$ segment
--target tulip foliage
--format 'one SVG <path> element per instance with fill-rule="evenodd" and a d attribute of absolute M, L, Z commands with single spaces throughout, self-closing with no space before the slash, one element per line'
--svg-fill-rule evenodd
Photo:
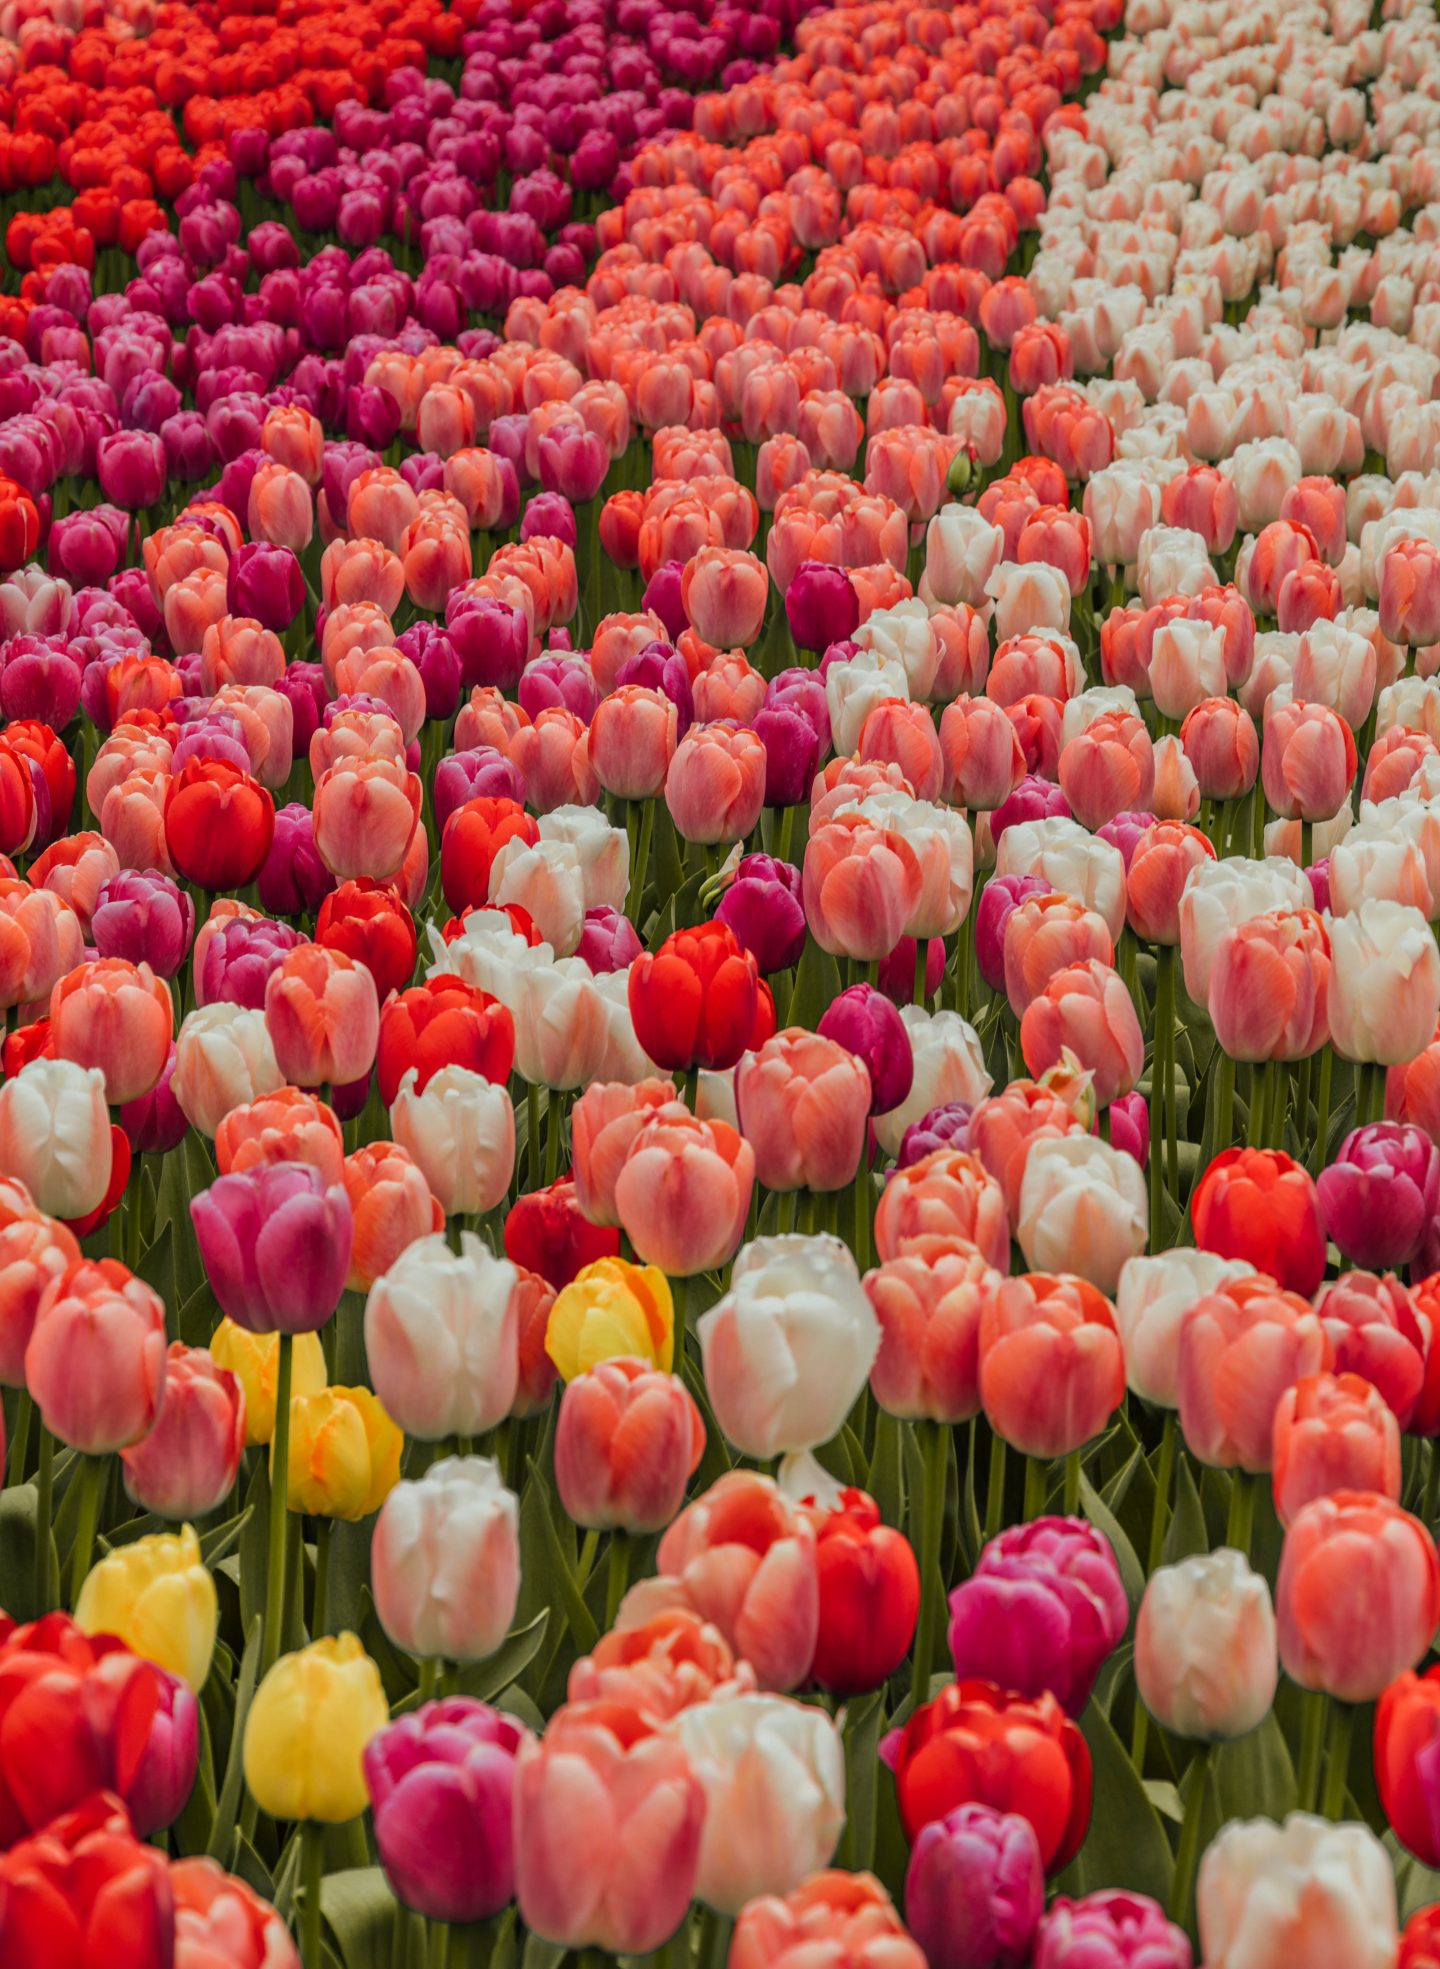
<path fill-rule="evenodd" d="M 452 0 L 20 0 L 0 21 L 0 1962 L 29 1969 L 557 1969 L 567 1955 L 722 1969 L 1434 1969 L 1440 1958 L 1440 311 L 1440 26 L 1421 0 L 949 0 Z"/>

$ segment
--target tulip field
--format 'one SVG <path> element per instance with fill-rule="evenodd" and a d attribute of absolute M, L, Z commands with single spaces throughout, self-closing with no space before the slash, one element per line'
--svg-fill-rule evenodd
<path fill-rule="evenodd" d="M 0 1969 L 901 1969 L 1440 1969 L 1440 17 L 1420 0 L 0 0 Z"/>

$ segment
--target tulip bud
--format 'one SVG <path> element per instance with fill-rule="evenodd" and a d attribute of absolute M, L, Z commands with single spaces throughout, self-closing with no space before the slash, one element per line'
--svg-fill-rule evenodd
<path fill-rule="evenodd" d="M 383 1503 L 372 1538 L 371 1565 L 377 1612 L 389 1639 L 411 1654 L 465 1662 L 483 1660 L 500 1647 L 514 1617 L 520 1578 L 517 1499 L 502 1483 L 496 1463 L 477 1457 L 443 1458 L 420 1477 L 397 1484 Z"/>
<path fill-rule="evenodd" d="M 199 1540 L 188 1524 L 179 1534 L 153 1534 L 114 1549 L 89 1570 L 75 1605 L 75 1622 L 85 1633 L 118 1635 L 133 1651 L 183 1679 L 197 1695 L 209 1673 L 218 1620 L 218 1605 L 214 1580 L 202 1561 Z"/>
<path fill-rule="evenodd" d="M 296 1653 L 283 1655 L 257 1687 L 246 1721 L 243 1756 L 246 1785 L 262 1811 L 276 1819 L 339 1823 L 360 1816 L 368 1802 L 361 1760 L 368 1741 L 390 1721 L 379 1672 L 354 1633 L 320 1639 Z"/>

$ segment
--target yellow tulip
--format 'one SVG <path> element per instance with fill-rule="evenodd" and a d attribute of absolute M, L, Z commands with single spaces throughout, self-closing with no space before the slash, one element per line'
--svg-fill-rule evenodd
<path fill-rule="evenodd" d="M 246 1783 L 260 1809 L 275 1820 L 338 1823 L 360 1816 L 368 1802 L 361 1757 L 370 1738 L 388 1722 L 388 1706 L 378 1669 L 353 1632 L 317 1641 L 278 1660 L 256 1689 L 246 1723 L 242 1758 Z"/>
<path fill-rule="evenodd" d="M 244 1390 L 247 1446 L 268 1445 L 273 1437 L 279 1365 L 279 1334 L 254 1334 L 225 1318 L 212 1337 L 208 1348 L 216 1364 L 234 1373 Z M 294 1335 L 292 1354 L 292 1397 L 316 1394 L 327 1384 L 323 1349 L 318 1335 L 311 1332 Z"/>
<path fill-rule="evenodd" d="M 399 1480 L 403 1435 L 370 1389 L 330 1388 L 292 1400 L 288 1450 L 288 1508 L 294 1512 L 354 1521 L 375 1513 Z"/>
<path fill-rule="evenodd" d="M 657 1267 L 606 1257 L 586 1266 L 557 1296 L 549 1314 L 546 1332 L 546 1351 L 566 1382 L 600 1363 L 618 1357 L 636 1357 L 668 1372 L 673 1365 L 674 1309 L 669 1281 Z"/>
<path fill-rule="evenodd" d="M 195 1529 L 187 1525 L 178 1533 L 153 1534 L 117 1548 L 93 1566 L 84 1582 L 74 1611 L 75 1622 L 88 1634 L 115 1634 L 134 1651 L 185 1680 L 198 1695 L 208 1675 L 216 1635 L 218 1611 L 215 1583 L 204 1563 Z"/>

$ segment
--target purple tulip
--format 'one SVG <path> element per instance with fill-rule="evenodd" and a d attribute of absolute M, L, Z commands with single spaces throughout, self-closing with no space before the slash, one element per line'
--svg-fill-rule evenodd
<path fill-rule="evenodd" d="M 417 495 L 425 491 L 443 488 L 445 460 L 438 454 L 431 452 L 412 452 L 403 459 L 400 468 L 401 476 Z"/>
<path fill-rule="evenodd" d="M 721 898 L 714 915 L 730 929 L 743 948 L 753 953 L 761 973 L 767 977 L 798 962 L 805 945 L 807 929 L 801 896 L 801 873 L 795 866 L 765 854 L 751 854 L 740 860 L 734 879 Z"/>
<path fill-rule="evenodd" d="M 100 886 L 92 916 L 92 940 L 101 958 L 119 957 L 136 964 L 146 962 L 157 975 L 167 980 L 174 978 L 184 962 L 194 934 L 195 912 L 192 898 L 171 879 L 155 871 L 123 869 Z"/>
<path fill-rule="evenodd" d="M 923 1827 L 915 1840 L 905 1878 L 905 1918 L 931 1969 L 1019 1969 L 1029 1961 L 1032 1941 L 1044 1907 L 1043 1868 L 1037 1835 L 1027 1818 L 979 1804 L 964 1804 Z"/>
<path fill-rule="evenodd" d="M 348 1275 L 353 1238 L 353 1216 L 343 1184 L 326 1185 L 318 1170 L 301 1163 L 277 1163 L 223 1176 L 191 1200 L 191 1214 L 204 1267 L 222 1313 L 247 1331 L 296 1333 L 318 1330 L 335 1312 Z"/>
<path fill-rule="evenodd" d="M 268 979 L 290 951 L 306 939 L 288 925 L 267 918 L 226 918 L 203 938 L 197 952 L 195 985 L 197 1006 L 226 1002 L 253 1010 L 263 1010 Z"/>
<path fill-rule="evenodd" d="M 860 620 L 860 601 L 845 569 L 820 562 L 804 562 L 797 568 L 785 598 L 786 617 L 796 648 L 817 652 L 853 634 Z"/>
<path fill-rule="evenodd" d="M 317 661 L 289 662 L 274 688 L 289 700 L 292 710 L 292 743 L 294 756 L 299 760 L 308 756 L 310 740 L 321 721 L 328 694 L 323 665 Z"/>
<path fill-rule="evenodd" d="M 637 933 L 629 919 L 610 906 L 601 904 L 588 909 L 585 914 L 581 935 L 574 954 L 585 962 L 596 976 L 627 969 L 643 949 Z"/>
<path fill-rule="evenodd" d="M 1111 1147 L 1129 1154 L 1143 1169 L 1147 1166 L 1150 1146 L 1149 1108 L 1144 1096 L 1137 1090 L 1111 1101 L 1109 1109 Z"/>
<path fill-rule="evenodd" d="M 476 1700 L 459 1696 L 430 1703 L 388 1725 L 370 1740 L 362 1756 L 381 1863 L 398 1901 L 415 1912 L 441 1922 L 474 1923 L 496 1915 L 514 1894 L 513 1799 L 516 1757 L 528 1734 L 522 1724 Z"/>
<path fill-rule="evenodd" d="M 526 665 L 519 682 L 518 697 L 522 709 L 533 719 L 544 709 L 560 707 L 568 710 L 588 724 L 599 704 L 599 692 L 588 655 L 582 652 L 566 652 L 555 647 L 551 647 Z"/>
<path fill-rule="evenodd" d="M 274 836 L 270 853 L 256 881 L 261 906 L 282 916 L 311 915 L 336 885 L 336 879 L 320 858 L 314 844 L 313 817 L 310 808 L 299 802 L 287 805 L 276 812 Z"/>
<path fill-rule="evenodd" d="M 447 755 L 439 761 L 434 776 L 432 797 L 437 835 L 443 835 L 446 824 L 455 811 L 470 799 L 484 796 L 510 798 L 524 805 L 526 790 L 521 770 L 494 747 L 480 746 Z"/>
<path fill-rule="evenodd" d="M 795 704 L 768 699 L 753 719 L 753 727 L 766 749 L 765 806 L 778 810 L 806 803 L 821 759 L 821 741 L 812 723 Z"/>
<path fill-rule="evenodd" d="M 992 838 L 997 847 L 1006 828 L 1013 824 L 1053 817 L 1071 817 L 1071 808 L 1059 786 L 1036 775 L 1026 775 L 991 815 Z"/>
<path fill-rule="evenodd" d="M 133 1766 L 134 1775 L 124 1787 L 123 1795 L 137 1834 L 143 1838 L 173 1823 L 184 1808 L 194 1786 L 198 1757 L 198 1703 L 192 1690 L 177 1676 L 155 1665 L 153 1671 L 159 1685 L 156 1705 L 148 1727 L 144 1748 Z"/>
<path fill-rule="evenodd" d="M 1035 875 L 1007 875 L 992 878 L 985 884 L 976 907 L 974 930 L 976 959 L 981 975 L 993 991 L 1005 990 L 1004 951 L 1005 929 L 1012 911 L 1029 896 L 1051 893 L 1051 886 L 1045 878 Z"/>
<path fill-rule="evenodd" d="M 421 619 L 396 638 L 396 646 L 416 665 L 425 688 L 427 718 L 446 721 L 453 716 L 458 704 L 460 689 L 460 661 L 450 636 L 438 625 Z"/>
<path fill-rule="evenodd" d="M 72 721 L 80 705 L 83 685 L 82 672 L 60 638 L 50 639 L 26 634 L 11 639 L 0 651 L 0 707 L 8 721 L 36 719 L 57 732 L 63 731 Z"/>
<path fill-rule="evenodd" d="M 573 550 L 577 544 L 578 532 L 575 514 L 567 497 L 558 490 L 546 490 L 531 496 L 521 521 L 520 537 L 523 542 L 538 537 L 558 538 Z"/>
<path fill-rule="evenodd" d="M 915 938 L 906 936 L 901 939 L 878 967 L 877 981 L 880 990 L 895 1004 L 902 1007 L 913 1002 L 917 954 Z M 939 989 L 944 974 L 946 954 L 943 938 L 932 938 L 927 942 L 924 993 L 927 1004 Z"/>
<path fill-rule="evenodd" d="M 1193 1955 L 1189 1939 L 1156 1902 L 1146 1896 L 1121 1890 L 1095 1892 L 1078 1901 L 1059 1897 L 1041 1921 L 1035 1939 L 1032 1969 L 1192 1969 Z"/>
<path fill-rule="evenodd" d="M 1097 837 L 1118 848 L 1122 856 L 1127 874 L 1137 842 L 1148 828 L 1156 823 L 1157 815 L 1144 812 L 1124 812 L 1116 815 L 1095 830 Z"/>
<path fill-rule="evenodd" d="M 122 523 L 119 533 L 100 516 L 102 508 L 73 512 L 53 523 L 47 546 L 47 566 L 76 586 L 104 583 L 119 565 L 123 551 L 128 517 L 113 507 Z"/>
<path fill-rule="evenodd" d="M 167 1062 L 157 1085 L 148 1093 L 120 1107 L 118 1118 L 134 1154 L 167 1154 L 183 1140 L 188 1128 L 188 1121 L 171 1088 L 177 1053 L 172 1043 Z"/>
<path fill-rule="evenodd" d="M 659 691 L 675 704 L 677 712 L 677 737 L 684 738 L 694 721 L 693 695 L 689 673 L 685 660 L 670 643 L 656 639 L 620 664 L 615 674 L 615 686 L 637 685 Z"/>
<path fill-rule="evenodd" d="M 655 614 L 665 627 L 666 634 L 673 642 L 689 627 L 688 616 L 681 599 L 682 563 L 672 560 L 663 564 L 649 581 L 642 596 L 641 607 Z"/>
<path fill-rule="evenodd" d="M 245 542 L 230 558 L 227 569 L 227 604 L 232 615 L 257 619 L 265 628 L 279 633 L 289 627 L 305 604 L 305 584 L 299 561 L 291 549 L 261 541 Z"/>
<path fill-rule="evenodd" d="M 958 1677 L 989 1680 L 1030 1697 L 1050 1690 L 1071 1716 L 1079 1716 L 1087 1703 L 1097 1675 L 1125 1632 L 1130 1610 L 1113 1552 L 1103 1534 L 1079 1518 L 1045 1517 L 1006 1529 L 984 1547 L 973 1575 L 950 1594 L 949 1644 Z"/>
<path fill-rule="evenodd" d="M 560 494 L 576 505 L 596 499 L 609 470 L 610 458 L 607 446 L 599 435 L 578 424 L 559 424 L 546 431 L 538 442 L 537 453 L 540 481 L 546 492 Z"/>
<path fill-rule="evenodd" d="M 1349 1132 L 1332 1164 L 1321 1172 L 1316 1186 L 1329 1237 L 1350 1261 L 1368 1270 L 1382 1270 L 1407 1264 L 1417 1256 L 1440 1201 L 1440 1151 L 1425 1132 L 1413 1124 L 1381 1121 Z"/>
<path fill-rule="evenodd" d="M 967 1148 L 972 1109 L 970 1104 L 955 1102 L 928 1111 L 918 1122 L 911 1124 L 902 1138 L 896 1167 L 906 1168 L 939 1149 L 957 1149 L 963 1151 Z"/>
<path fill-rule="evenodd" d="M 495 686 L 506 692 L 515 690 L 529 653 L 529 630 L 522 611 L 492 596 L 470 594 L 463 588 L 452 591 L 446 602 L 446 628 L 459 659 L 463 687 Z"/>
<path fill-rule="evenodd" d="M 867 984 L 857 984 L 837 995 L 819 1022 L 819 1033 L 834 1040 L 864 1062 L 871 1077 L 871 1114 L 885 1114 L 905 1100 L 913 1084 L 914 1060 L 910 1038 L 895 1006 L 881 993 Z"/>

